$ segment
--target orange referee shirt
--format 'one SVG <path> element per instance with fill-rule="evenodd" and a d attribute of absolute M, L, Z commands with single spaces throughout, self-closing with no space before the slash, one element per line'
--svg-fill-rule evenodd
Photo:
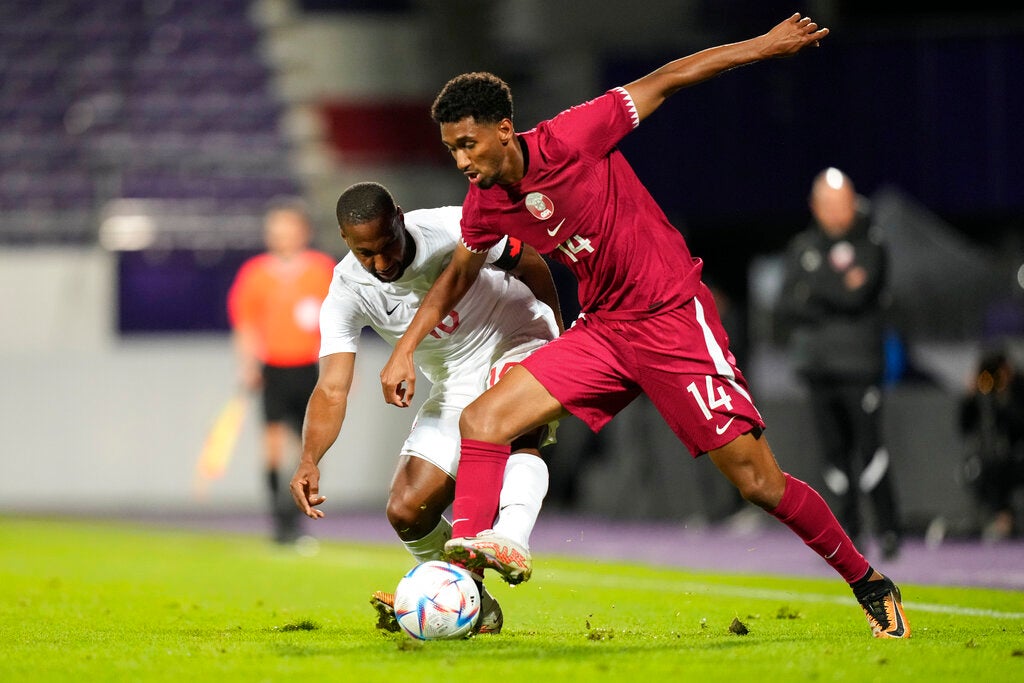
<path fill-rule="evenodd" d="M 319 312 L 333 276 L 334 260 L 326 254 L 309 249 L 287 264 L 269 254 L 261 254 L 246 261 L 239 270 L 228 294 L 228 315 L 232 327 L 249 327 L 255 331 L 259 341 L 258 355 L 265 364 L 284 367 L 312 364 L 318 362 L 320 341 L 319 326 Z"/>

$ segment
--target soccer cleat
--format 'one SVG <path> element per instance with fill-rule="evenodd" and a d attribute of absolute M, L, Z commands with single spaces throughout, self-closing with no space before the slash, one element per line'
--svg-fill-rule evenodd
<path fill-rule="evenodd" d="M 382 591 L 376 591 L 371 595 L 370 603 L 378 613 L 378 620 L 376 628 L 390 632 L 398 632 L 400 629 L 394 610 L 394 604 L 395 598 L 394 593 L 390 593 Z"/>
<path fill-rule="evenodd" d="M 492 530 L 485 530 L 473 537 L 453 538 L 446 542 L 444 549 L 445 558 L 449 561 L 463 566 L 470 570 L 482 573 L 484 569 L 492 569 L 498 572 L 509 585 L 515 585 L 529 580 L 532 572 L 532 560 L 529 550 L 512 540 L 499 535 Z"/>
<path fill-rule="evenodd" d="M 874 636 L 878 638 L 910 638 L 911 630 L 904 613 L 901 602 L 901 594 L 899 589 L 888 577 L 884 577 L 880 580 L 873 581 L 868 584 L 869 589 L 857 597 L 866 615 Z"/>
<path fill-rule="evenodd" d="M 499 603 L 481 584 L 480 588 L 481 598 L 481 612 L 475 629 L 475 633 L 486 634 L 499 634 L 503 625 L 503 613 Z M 390 632 L 398 632 L 400 628 L 394 610 L 395 594 L 382 591 L 376 591 L 371 596 L 370 603 L 377 612 L 378 618 L 376 628 Z"/>
<path fill-rule="evenodd" d="M 503 626 L 503 613 L 499 603 L 486 589 L 482 584 L 479 584 L 481 599 L 481 614 L 478 621 L 477 632 L 481 634 L 499 634 Z"/>

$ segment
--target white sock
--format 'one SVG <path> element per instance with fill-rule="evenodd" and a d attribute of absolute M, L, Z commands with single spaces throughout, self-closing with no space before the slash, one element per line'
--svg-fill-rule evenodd
<path fill-rule="evenodd" d="M 419 563 L 434 560 L 443 560 L 443 546 L 451 537 L 452 525 L 443 515 L 436 527 L 422 538 L 409 541 L 403 541 L 404 546 Z"/>
<path fill-rule="evenodd" d="M 507 462 L 499 502 L 499 513 L 494 528 L 496 532 L 517 542 L 528 549 L 530 537 L 548 489 L 549 479 L 548 469 L 543 459 L 531 453 L 519 452 L 511 454 Z"/>

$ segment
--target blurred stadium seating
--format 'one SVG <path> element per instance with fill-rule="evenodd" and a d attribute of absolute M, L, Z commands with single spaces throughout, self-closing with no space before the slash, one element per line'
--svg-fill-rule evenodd
<path fill-rule="evenodd" d="M 152 206 L 158 228 L 164 212 L 200 214 L 213 220 L 200 227 L 203 232 L 216 229 L 218 216 L 248 220 L 249 247 L 259 243 L 259 218 L 267 201 L 275 195 L 300 193 L 288 168 L 286 143 L 278 124 L 283 109 L 270 88 L 270 74 L 259 53 L 259 29 L 249 20 L 247 0 L 107 0 L 98 3 L 87 0 L 8 0 L 0 5 L 0 72 L 0 244 L 93 244 L 103 215 L 119 199 L 161 200 Z M 178 246 L 190 247 L 191 231 L 173 230 Z"/>

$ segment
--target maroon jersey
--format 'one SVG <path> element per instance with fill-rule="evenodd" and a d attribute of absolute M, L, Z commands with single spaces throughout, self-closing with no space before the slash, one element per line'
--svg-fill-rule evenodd
<path fill-rule="evenodd" d="M 495 185 L 485 190 L 471 184 L 463 204 L 462 239 L 465 246 L 476 253 L 488 249 L 506 234 L 516 237 L 569 268 L 577 278 L 581 311 L 625 318 L 637 317 L 666 307 L 680 305 L 696 294 L 702 263 L 692 257 L 682 236 L 671 224 L 615 145 L 639 123 L 631 98 L 624 88 L 616 88 L 590 101 L 571 108 L 519 136 L 526 152 L 527 166 L 524 178 L 512 185 Z"/>

